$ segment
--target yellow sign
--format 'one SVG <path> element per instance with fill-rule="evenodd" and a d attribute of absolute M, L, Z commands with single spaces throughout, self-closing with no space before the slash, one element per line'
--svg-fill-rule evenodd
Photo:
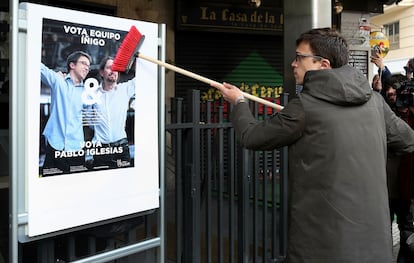
<path fill-rule="evenodd" d="M 383 58 L 386 56 L 389 50 L 389 41 L 385 34 L 379 31 L 372 31 L 370 34 L 370 47 L 372 48 L 372 52 L 380 53 L 378 54 Z"/>

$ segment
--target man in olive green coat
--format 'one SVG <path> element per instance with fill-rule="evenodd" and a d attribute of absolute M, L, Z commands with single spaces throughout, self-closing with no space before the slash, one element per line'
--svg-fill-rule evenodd
<path fill-rule="evenodd" d="M 226 100 L 235 105 L 230 116 L 240 143 L 248 149 L 261 150 L 269 150 L 289 145 L 289 221 L 287 263 L 322 263 L 326 262 L 345 263 L 385 263 L 392 262 L 392 241 L 387 194 L 386 167 L 387 150 L 397 154 L 414 151 L 414 131 L 392 112 L 379 93 L 373 92 L 366 77 L 359 71 L 348 65 L 349 52 L 347 43 L 337 32 L 329 28 L 319 28 L 303 33 L 296 42 L 296 56 L 291 65 L 297 85 L 303 85 L 302 91 L 294 98 L 290 100 L 286 107 L 272 118 L 259 122 L 253 116 L 240 90 L 235 86 L 225 83 L 212 85 L 219 89 Z"/>

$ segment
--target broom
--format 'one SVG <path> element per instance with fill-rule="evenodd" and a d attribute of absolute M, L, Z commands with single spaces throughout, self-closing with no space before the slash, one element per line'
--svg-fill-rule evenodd
<path fill-rule="evenodd" d="M 210 85 L 215 84 L 222 85 L 222 84 L 210 79 L 186 70 L 161 61 L 144 55 L 139 52 L 139 49 L 145 37 L 145 36 L 141 34 L 135 26 L 132 26 L 129 32 L 125 37 L 118 50 L 113 62 L 112 67 L 112 71 L 124 72 L 128 72 L 131 68 L 134 61 L 136 57 L 141 58 L 145 60 L 158 65 L 164 67 L 173 71 L 200 81 Z M 265 105 L 273 108 L 277 110 L 282 110 L 283 106 L 279 105 L 263 99 L 244 92 L 242 92 L 243 96 L 248 99 Z"/>

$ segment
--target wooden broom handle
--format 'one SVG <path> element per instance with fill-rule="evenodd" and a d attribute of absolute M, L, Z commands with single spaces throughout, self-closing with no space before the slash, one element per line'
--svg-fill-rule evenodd
<path fill-rule="evenodd" d="M 171 70 L 173 71 L 200 81 L 210 85 L 213 83 L 217 84 L 222 85 L 222 84 L 210 79 L 194 73 L 178 67 L 144 55 L 140 53 L 138 53 L 138 57 L 150 62 L 154 63 Z M 273 108 L 277 110 L 282 110 L 283 106 L 252 95 L 248 93 L 242 91 L 243 96 L 248 99 L 265 105 Z"/>

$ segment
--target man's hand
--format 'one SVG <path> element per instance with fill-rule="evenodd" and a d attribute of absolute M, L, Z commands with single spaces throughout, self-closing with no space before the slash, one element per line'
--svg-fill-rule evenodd
<path fill-rule="evenodd" d="M 65 78 L 67 74 L 61 71 L 58 71 L 57 73 L 64 78 Z"/>
<path fill-rule="evenodd" d="M 224 99 L 233 105 L 236 104 L 239 99 L 243 97 L 243 94 L 241 90 L 237 87 L 233 85 L 226 83 L 225 82 L 221 84 L 216 82 L 214 82 L 210 84 L 210 85 L 216 88 L 221 92 Z"/>
<path fill-rule="evenodd" d="M 373 63 L 381 70 L 383 70 L 385 66 L 384 66 L 382 57 L 381 56 L 379 53 L 373 53 L 370 58 L 372 63 Z"/>

